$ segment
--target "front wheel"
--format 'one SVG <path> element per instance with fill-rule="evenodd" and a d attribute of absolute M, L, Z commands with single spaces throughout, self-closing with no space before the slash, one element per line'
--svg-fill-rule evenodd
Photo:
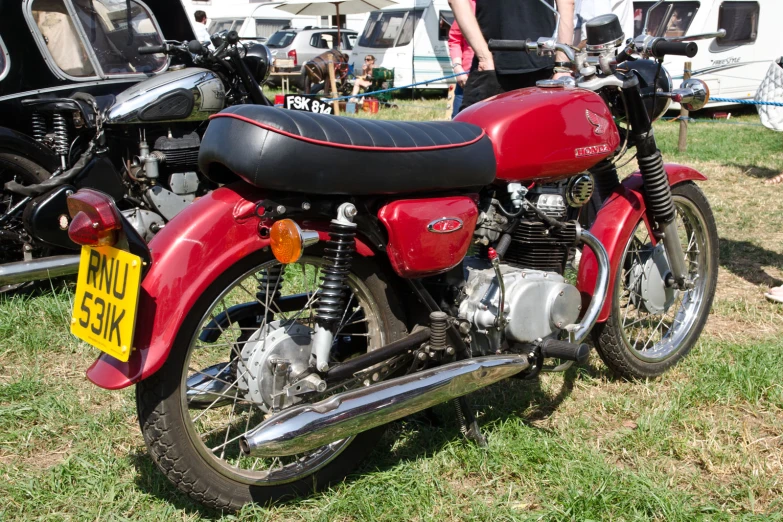
<path fill-rule="evenodd" d="M 319 392 L 291 393 L 311 369 L 310 344 L 315 323 L 314 304 L 317 300 L 319 275 L 326 262 L 319 257 L 303 257 L 300 262 L 282 267 L 269 253 L 259 252 L 234 264 L 205 292 L 183 323 L 167 361 L 159 371 L 137 385 L 137 406 L 143 435 L 153 461 L 177 488 L 202 504 L 216 509 L 234 511 L 251 502 L 264 504 L 310 492 L 345 477 L 374 446 L 383 432 L 383 426 L 299 455 L 261 458 L 244 455 L 240 447 L 241 437 L 258 424 L 295 403 L 320 401 L 328 395 L 363 384 L 356 379 Z M 377 263 L 355 258 L 347 282 L 345 310 L 335 337 L 330 366 L 403 337 L 406 332 L 393 293 Z M 386 376 L 394 372 L 385 367 L 378 371 Z M 285 361 L 282 374 L 280 361 Z"/>
<path fill-rule="evenodd" d="M 672 195 L 676 211 L 677 227 L 688 267 L 688 276 L 693 284 L 693 288 L 683 291 L 669 287 L 664 283 L 670 270 L 662 242 L 653 243 L 648 225 L 644 220 L 640 220 L 623 253 L 623 260 L 617 270 L 611 304 L 611 314 L 606 323 L 596 325 L 593 333 L 597 351 L 606 365 L 622 378 L 639 379 L 659 376 L 686 356 L 699 337 L 707 320 L 717 286 L 718 250 L 718 237 L 716 224 L 707 199 L 695 183 L 687 182 L 672 187 Z"/>

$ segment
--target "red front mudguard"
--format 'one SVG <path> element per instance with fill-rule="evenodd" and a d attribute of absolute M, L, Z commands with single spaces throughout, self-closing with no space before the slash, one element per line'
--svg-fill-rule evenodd
<path fill-rule="evenodd" d="M 134 350 L 128 362 L 124 363 L 103 353 L 87 371 L 87 378 L 98 386 L 108 389 L 121 389 L 148 377 L 158 370 L 166 360 L 182 323 L 196 301 L 220 274 L 242 258 L 269 245 L 269 240 L 261 237 L 259 231 L 261 221 L 255 211 L 257 202 L 264 198 L 260 190 L 240 183 L 218 189 L 192 204 L 167 225 L 150 243 L 152 266 L 142 281 L 134 339 Z M 328 223 L 308 223 L 303 227 L 318 230 L 322 240 L 328 239 Z M 364 256 L 375 255 L 369 246 L 357 236 L 356 241 L 357 253 Z"/>
<path fill-rule="evenodd" d="M 646 216 L 646 207 L 642 193 L 643 185 L 641 175 L 637 172 L 625 180 L 603 204 L 589 232 L 599 239 L 607 251 L 611 265 L 607 297 L 597 322 L 605 322 L 611 313 L 613 293 L 618 266 L 622 261 L 623 251 L 640 220 Z M 598 272 L 597 260 L 590 249 L 585 249 L 580 262 L 577 285 L 585 300 L 590 301 Z M 689 167 L 675 164 L 664 164 L 671 186 L 687 181 L 702 181 L 707 179 L 704 175 Z"/>

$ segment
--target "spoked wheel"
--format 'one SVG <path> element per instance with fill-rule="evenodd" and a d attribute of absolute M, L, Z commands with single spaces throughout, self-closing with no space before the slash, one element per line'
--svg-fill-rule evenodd
<path fill-rule="evenodd" d="M 5 216 L 24 197 L 5 190 L 4 187 L 6 183 L 13 180 L 25 186 L 40 183 L 49 177 L 49 173 L 42 167 L 33 161 L 11 152 L 0 151 L 0 216 Z M 20 210 L 15 215 L 4 221 L 0 227 L 0 264 L 24 260 L 24 244 L 30 242 L 23 225 Z M 0 286 L 0 293 L 16 290 L 25 285 L 23 284 Z M 35 257 L 46 255 L 45 249 L 37 248 L 30 253 Z"/>
<path fill-rule="evenodd" d="M 304 379 L 311 371 L 310 351 L 320 276 L 325 261 L 317 257 L 303 257 L 299 263 L 282 267 L 268 254 L 253 254 L 227 270 L 203 296 L 183 324 L 167 362 L 155 375 L 137 385 L 137 403 L 141 427 L 151 456 L 160 469 L 181 490 L 199 502 L 217 509 L 235 510 L 250 502 L 266 503 L 308 492 L 344 477 L 376 443 L 384 428 L 372 430 L 302 454 L 287 457 L 257 458 L 241 453 L 240 438 L 249 430 L 288 407 L 305 402 L 315 402 L 337 392 L 363 385 L 360 378 L 316 390 Z M 391 311 L 390 292 L 377 266 L 355 258 L 349 277 L 345 309 L 332 350 L 330 366 L 405 336 L 404 326 Z M 377 372 L 382 377 L 393 372 L 393 361 Z"/>
<path fill-rule="evenodd" d="M 664 282 L 669 274 L 669 268 L 662 242 L 653 245 L 647 224 L 643 220 L 638 223 L 634 234 L 627 244 L 616 276 L 611 315 L 607 322 L 597 326 L 594 332 L 597 350 L 603 361 L 616 373 L 625 378 L 646 378 L 660 375 L 673 366 L 688 353 L 698 338 L 706 322 L 716 289 L 718 261 L 718 236 L 714 218 L 706 198 L 694 183 L 682 183 L 673 188 L 672 193 L 677 215 L 678 229 L 693 287 L 683 291 L 666 286 Z"/>

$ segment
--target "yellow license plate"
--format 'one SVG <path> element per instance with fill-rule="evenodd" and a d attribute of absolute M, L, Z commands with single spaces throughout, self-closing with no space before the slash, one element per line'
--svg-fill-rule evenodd
<path fill-rule="evenodd" d="M 81 254 L 71 324 L 71 331 L 73 335 L 123 362 L 128 361 L 132 347 L 141 276 L 142 262 L 139 256 L 111 247 L 91 247 L 83 246 Z"/>

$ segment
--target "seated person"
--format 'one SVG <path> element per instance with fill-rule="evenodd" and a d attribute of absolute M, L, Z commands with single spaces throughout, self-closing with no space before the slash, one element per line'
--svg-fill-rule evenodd
<path fill-rule="evenodd" d="M 357 76 L 352 91 L 352 96 L 356 96 L 361 88 L 368 89 L 372 84 L 372 72 L 374 67 L 375 59 L 373 55 L 367 55 L 365 58 L 365 63 L 362 68 L 362 72 L 361 76 Z M 351 102 L 356 102 L 357 98 L 351 98 Z"/>
<path fill-rule="evenodd" d="M 50 10 L 33 10 L 33 15 L 40 31 L 56 65 L 64 72 L 71 76 L 80 77 L 91 76 L 95 73 L 79 36 L 68 13 L 60 11 L 65 7 L 58 5 L 53 5 Z"/>

